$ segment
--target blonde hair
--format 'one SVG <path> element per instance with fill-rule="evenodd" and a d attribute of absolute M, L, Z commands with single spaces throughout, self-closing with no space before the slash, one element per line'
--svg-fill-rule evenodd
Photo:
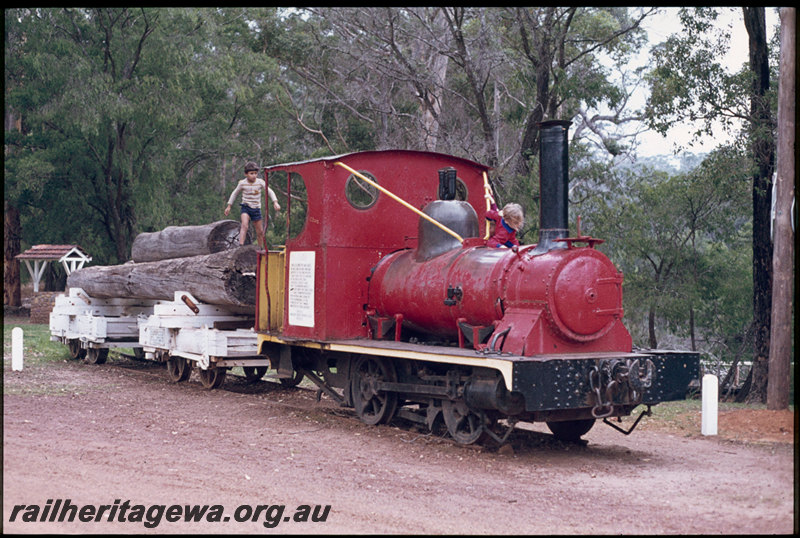
<path fill-rule="evenodd" d="M 503 218 L 507 224 L 518 232 L 521 230 L 524 224 L 524 217 L 523 210 L 520 204 L 514 203 L 509 203 L 504 206 L 501 212 Z"/>

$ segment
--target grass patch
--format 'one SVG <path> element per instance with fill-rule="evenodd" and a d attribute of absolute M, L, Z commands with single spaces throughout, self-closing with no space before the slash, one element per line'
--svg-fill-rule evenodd
<path fill-rule="evenodd" d="M 4 319 L 3 330 L 3 347 L 4 369 L 10 370 L 11 366 L 12 344 L 12 328 L 19 326 L 23 331 L 23 367 L 44 365 L 69 359 L 69 351 L 67 347 L 59 342 L 50 341 L 50 330 L 48 324 L 7 324 Z"/>
<path fill-rule="evenodd" d="M 53 383 L 52 376 L 45 374 L 44 368 L 64 365 L 70 360 L 68 347 L 58 342 L 51 341 L 49 325 L 43 324 L 18 323 L 14 320 L 10 323 L 4 318 L 3 331 L 3 395 L 24 395 L 29 396 L 50 395 L 67 396 L 81 393 L 82 388 L 76 385 L 63 382 Z M 12 370 L 12 330 L 16 327 L 20 327 L 23 331 L 23 370 L 19 372 Z"/>
<path fill-rule="evenodd" d="M 663 402 L 652 407 L 654 416 L 660 416 L 666 419 L 673 419 L 687 413 L 702 412 L 702 399 L 691 399 Z M 729 402 L 719 402 L 718 407 L 720 411 L 724 411 L 742 409 L 762 409 L 767 407 L 763 404 L 752 404 Z M 646 408 L 646 406 L 640 405 L 633 412 L 637 413 Z"/>

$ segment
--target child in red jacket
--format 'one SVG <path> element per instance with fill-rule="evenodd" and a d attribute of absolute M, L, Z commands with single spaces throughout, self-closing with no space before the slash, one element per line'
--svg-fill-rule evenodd
<path fill-rule="evenodd" d="M 521 206 L 516 203 L 510 203 L 505 205 L 502 211 L 498 211 L 498 207 L 490 194 L 485 194 L 491 203 L 491 208 L 487 212 L 485 217 L 489 220 L 494 221 L 495 225 L 494 235 L 487 240 L 487 246 L 495 248 L 519 246 L 519 242 L 516 235 L 524 225 L 524 214 Z"/>

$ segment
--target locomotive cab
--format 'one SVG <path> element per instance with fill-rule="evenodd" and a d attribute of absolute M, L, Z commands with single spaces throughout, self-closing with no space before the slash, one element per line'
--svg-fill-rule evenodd
<path fill-rule="evenodd" d="M 299 229 L 295 236 L 287 238 L 284 251 L 265 253 L 259 261 L 259 289 L 257 313 L 257 330 L 289 338 L 303 338 L 319 340 L 367 338 L 368 334 L 365 310 L 369 272 L 384 256 L 399 250 L 414 249 L 418 246 L 417 215 L 359 177 L 364 176 L 419 211 L 438 199 L 438 171 L 447 168 L 455 169 L 456 202 L 477 209 L 483 201 L 483 174 L 489 168 L 469 160 L 428 152 L 392 150 L 357 153 L 267 167 L 265 171 L 271 184 L 287 192 L 288 199 L 293 200 L 293 186 L 302 178 L 305 204 L 302 229 L 297 224 L 290 205 L 286 213 L 287 229 Z M 273 182 L 279 176 L 286 181 L 285 187 Z"/>

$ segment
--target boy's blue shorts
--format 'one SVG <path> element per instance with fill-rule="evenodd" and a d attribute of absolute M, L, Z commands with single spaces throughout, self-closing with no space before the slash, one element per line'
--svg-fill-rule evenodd
<path fill-rule="evenodd" d="M 251 221 L 257 221 L 262 220 L 262 217 L 260 208 L 253 208 L 245 204 L 241 204 L 241 213 L 247 213 L 250 217 Z"/>

